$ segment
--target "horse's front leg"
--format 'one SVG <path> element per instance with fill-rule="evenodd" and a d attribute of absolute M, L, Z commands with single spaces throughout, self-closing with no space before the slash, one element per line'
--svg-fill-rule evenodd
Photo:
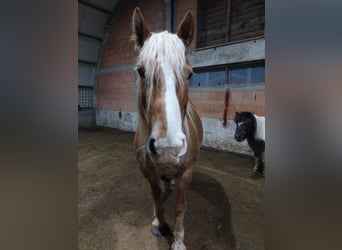
<path fill-rule="evenodd" d="M 182 177 L 176 182 L 176 194 L 175 221 L 174 231 L 173 233 L 174 237 L 174 241 L 171 247 L 172 250 L 186 250 L 186 248 L 183 241 L 184 239 L 184 230 L 183 221 L 186 208 L 186 194 L 188 187 L 189 183 L 191 182 L 192 176 L 192 169 L 187 169 L 189 170 L 186 170 Z"/>
<path fill-rule="evenodd" d="M 170 231 L 169 227 L 166 222 L 164 216 L 163 206 L 161 196 L 162 192 L 161 189 L 159 185 L 159 178 L 157 177 L 147 177 L 147 179 L 150 185 L 151 194 L 153 199 L 154 207 L 154 211 L 152 224 L 151 231 L 153 235 L 158 236 L 165 235 L 169 235 Z"/>

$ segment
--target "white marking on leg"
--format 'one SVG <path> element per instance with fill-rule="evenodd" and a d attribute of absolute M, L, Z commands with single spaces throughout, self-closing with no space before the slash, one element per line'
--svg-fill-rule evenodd
<path fill-rule="evenodd" d="M 154 226 L 159 227 L 160 223 L 156 213 L 155 206 L 153 209 L 153 217 L 152 226 Z"/>
<path fill-rule="evenodd" d="M 174 231 L 173 233 L 174 237 L 174 241 L 172 245 L 172 250 L 186 250 L 186 248 L 183 242 L 184 238 L 184 231 L 183 222 L 185 209 L 184 212 L 180 214 L 176 217 L 176 224 L 179 223 L 180 223 L 180 230 L 178 231 Z M 175 226 L 176 228 L 176 225 Z"/>
<path fill-rule="evenodd" d="M 258 159 L 260 158 L 257 157 L 253 158 L 255 159 L 254 168 L 253 167 L 253 172 L 257 172 L 258 170 Z"/>
<path fill-rule="evenodd" d="M 184 238 L 184 230 L 183 230 L 179 232 L 174 232 L 174 241 L 172 245 L 172 250 L 186 250 L 186 248 L 183 242 Z"/>
<path fill-rule="evenodd" d="M 160 223 L 157 217 L 158 216 L 154 216 L 154 218 L 152 222 L 152 226 L 159 227 L 160 225 Z"/>

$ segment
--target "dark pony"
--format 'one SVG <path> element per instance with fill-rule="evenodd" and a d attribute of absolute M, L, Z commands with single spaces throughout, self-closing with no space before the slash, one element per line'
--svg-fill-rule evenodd
<path fill-rule="evenodd" d="M 159 185 L 160 179 L 164 180 L 167 193 L 171 190 L 171 182 L 175 187 L 175 221 L 173 233 L 174 238 L 171 248 L 173 250 L 185 250 L 186 248 L 183 242 L 184 234 L 183 220 L 186 207 L 185 195 L 192 178 L 194 164 L 200 149 L 203 133 L 202 123 L 193 105 L 189 100 L 188 91 L 188 80 L 192 73 L 192 68 L 186 56 L 187 50 L 194 36 L 194 17 L 188 12 L 178 27 L 177 34 L 172 34 L 166 31 L 155 33 L 151 32 L 140 10 L 136 8 L 132 16 L 133 30 L 132 38 L 139 53 L 137 60 L 138 88 L 138 123 L 134 140 L 134 151 L 142 172 L 149 184 L 154 206 L 154 218 L 152 222 L 152 233 L 157 236 L 170 234 L 168 225 L 165 221 L 162 202 L 165 198 Z"/>
<path fill-rule="evenodd" d="M 246 139 L 250 148 L 253 150 L 255 158 L 255 162 L 253 170 L 253 173 L 259 173 L 264 176 L 265 163 L 264 159 L 265 145 L 265 117 L 256 115 L 249 112 L 236 112 L 234 121 L 236 125 L 236 129 L 234 137 L 238 142 L 240 142 Z"/>

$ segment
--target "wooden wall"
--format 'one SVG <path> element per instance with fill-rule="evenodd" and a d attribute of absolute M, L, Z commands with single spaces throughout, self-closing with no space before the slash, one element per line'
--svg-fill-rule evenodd
<path fill-rule="evenodd" d="M 209 0 L 198 1 L 198 16 L 197 20 L 198 28 L 198 34 L 197 47 L 205 47 L 241 40 L 248 38 L 262 36 L 264 35 L 265 11 L 265 0 L 215 0 L 217 1 Z"/>

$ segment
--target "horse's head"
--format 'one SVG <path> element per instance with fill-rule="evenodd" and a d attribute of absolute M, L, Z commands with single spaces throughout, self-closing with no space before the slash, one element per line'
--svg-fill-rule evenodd
<path fill-rule="evenodd" d="M 236 112 L 234 122 L 235 120 L 236 128 L 235 134 L 234 136 L 235 140 L 239 141 L 239 142 L 244 140 L 251 132 L 252 131 L 253 119 L 253 114 L 249 112 Z"/>
<path fill-rule="evenodd" d="M 187 139 L 183 130 L 183 123 L 186 113 L 188 98 L 188 80 L 192 74 L 192 68 L 186 57 L 186 51 L 193 38 L 194 32 L 194 20 L 192 15 L 188 13 L 179 25 L 177 34 L 171 34 L 166 31 L 158 33 L 152 33 L 148 27 L 144 18 L 140 10 L 137 7 L 134 12 L 132 20 L 133 26 L 133 33 L 132 37 L 139 52 L 137 63 L 137 72 L 139 76 L 138 83 L 138 106 L 140 117 L 148 131 L 147 150 L 152 159 L 158 163 L 171 164 L 175 164 L 179 162 L 181 156 L 187 152 Z"/>

